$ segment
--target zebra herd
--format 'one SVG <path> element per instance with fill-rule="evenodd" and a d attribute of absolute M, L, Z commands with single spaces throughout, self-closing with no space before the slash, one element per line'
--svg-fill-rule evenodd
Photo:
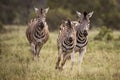
<path fill-rule="evenodd" d="M 90 19 L 92 16 L 94 12 L 93 11 L 89 13 L 85 12 L 81 13 L 77 11 L 76 12 L 79 18 L 78 17 L 78 21 L 72 21 L 69 19 L 68 18 L 65 22 L 64 20 L 60 26 L 59 34 L 57 39 L 58 55 L 58 56 L 55 68 L 58 69 L 63 69 L 63 67 L 67 59 L 71 59 L 71 69 L 72 69 L 74 62 L 74 56 L 75 52 L 79 52 L 79 68 L 82 61 L 83 56 L 86 51 L 86 47 L 88 42 L 88 32 L 90 23 Z M 27 28 L 26 33 L 27 38 L 30 44 L 32 50 L 33 58 L 34 60 L 34 57 L 38 57 L 39 60 L 39 55 L 40 51 L 43 46 L 47 41 L 49 37 L 49 33 L 48 26 L 46 20 L 46 15 L 49 9 L 49 8 L 44 9 L 40 8 L 42 9 L 35 8 L 35 11 L 38 16 L 37 18 L 31 20 L 28 24 L 29 27 Z M 60 65 L 60 63 L 62 57 L 62 61 Z"/>

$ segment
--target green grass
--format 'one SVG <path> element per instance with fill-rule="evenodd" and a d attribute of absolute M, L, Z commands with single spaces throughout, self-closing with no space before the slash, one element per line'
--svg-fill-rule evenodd
<path fill-rule="evenodd" d="M 49 41 L 45 44 L 41 51 L 40 60 L 40 61 L 34 60 L 36 61 L 32 61 L 32 56 L 28 42 L 25 35 L 26 26 L 8 26 L 10 25 L 6 26 L 7 31 L 5 33 L 1 33 L 0 36 L 0 80 L 120 80 L 120 41 L 118 40 L 114 40 L 109 42 L 103 41 L 95 41 L 93 40 L 94 36 L 99 32 L 94 30 L 90 31 L 89 37 L 89 41 L 87 49 L 87 51 L 84 56 L 83 61 L 81 68 L 81 72 L 79 74 L 78 71 L 78 54 L 75 54 L 75 61 L 74 68 L 71 72 L 70 67 L 70 61 L 67 61 L 65 67 L 63 71 L 55 70 L 55 65 L 57 58 L 57 46 L 56 41 L 58 34 L 58 32 L 51 32 L 50 35 Z M 114 34 L 114 35 L 117 39 L 118 36 L 120 36 L 120 32 L 115 31 Z"/>

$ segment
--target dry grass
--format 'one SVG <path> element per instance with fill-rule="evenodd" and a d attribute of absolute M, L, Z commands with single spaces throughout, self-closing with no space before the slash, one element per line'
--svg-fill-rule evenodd
<path fill-rule="evenodd" d="M 40 61 L 32 61 L 31 57 L 32 57 L 30 50 L 30 47 L 27 40 L 25 36 L 25 33 L 26 27 L 20 26 L 6 26 L 7 32 L 0 34 L 0 80 L 120 80 L 120 41 L 114 41 L 114 40 L 109 42 L 101 41 L 95 41 L 93 40 L 94 36 L 99 32 L 97 31 L 90 31 L 89 39 L 89 43 L 87 48 L 87 52 L 84 56 L 83 62 L 81 67 L 81 71 L 82 72 L 78 73 L 78 54 L 76 54 L 75 59 L 76 57 L 75 62 L 74 68 L 71 72 L 70 69 L 70 61 L 67 61 L 66 65 L 63 71 L 55 70 L 55 65 L 57 58 L 57 48 L 56 41 L 58 33 L 59 32 L 51 32 L 50 34 L 50 38 L 49 40 L 42 49 L 41 52 Z M 120 37 L 120 32 L 114 32 L 115 37 L 118 37 L 118 34 Z"/>

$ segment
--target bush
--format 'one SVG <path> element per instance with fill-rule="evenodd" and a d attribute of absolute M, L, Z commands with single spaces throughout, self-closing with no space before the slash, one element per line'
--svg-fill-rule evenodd
<path fill-rule="evenodd" d="M 4 28 L 2 23 L 0 21 L 0 33 L 3 33 L 5 30 L 5 28 Z"/>
<path fill-rule="evenodd" d="M 65 9 L 61 8 L 57 8 L 59 9 L 54 9 L 49 11 L 47 15 L 47 19 L 49 27 L 50 30 L 54 30 L 58 29 L 60 25 L 62 23 L 62 19 L 63 20 L 67 18 L 74 19 L 75 17 L 75 16 L 71 14 L 70 10 Z"/>
<path fill-rule="evenodd" d="M 119 34 L 118 38 L 117 38 L 114 40 L 120 41 L 120 36 Z"/>
<path fill-rule="evenodd" d="M 109 30 L 107 27 L 103 26 L 102 28 L 101 26 L 100 32 L 96 35 L 94 39 L 97 40 L 104 40 L 109 41 L 114 39 L 113 35 L 113 31 L 109 28 Z"/>

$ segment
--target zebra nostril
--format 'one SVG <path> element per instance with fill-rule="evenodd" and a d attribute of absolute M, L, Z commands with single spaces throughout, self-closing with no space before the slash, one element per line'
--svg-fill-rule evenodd
<path fill-rule="evenodd" d="M 69 40 L 71 43 L 73 41 L 72 37 L 70 37 Z"/>
<path fill-rule="evenodd" d="M 88 30 L 84 30 L 84 33 L 88 32 L 86 31 Z"/>
<path fill-rule="evenodd" d="M 44 23 L 42 22 L 40 22 L 39 26 L 42 30 L 44 27 Z"/>
<path fill-rule="evenodd" d="M 87 30 L 84 30 L 84 36 L 86 37 L 88 34 Z"/>

